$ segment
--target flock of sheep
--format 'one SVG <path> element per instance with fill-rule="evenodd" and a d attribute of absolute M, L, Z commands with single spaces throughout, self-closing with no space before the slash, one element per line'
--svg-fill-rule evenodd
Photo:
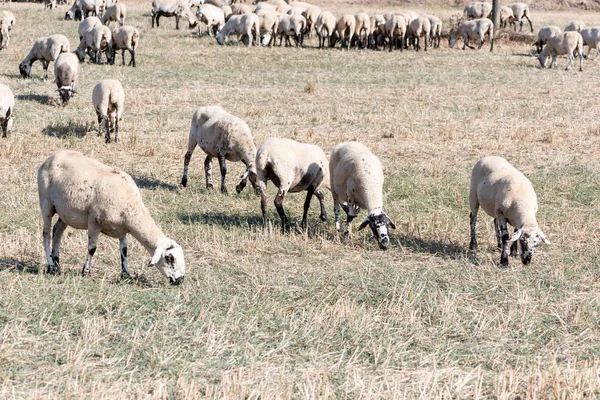
<path fill-rule="evenodd" d="M 274 202 L 284 231 L 290 230 L 290 222 L 283 208 L 286 193 L 306 192 L 301 229 L 307 230 L 308 211 L 313 195 L 320 203 L 320 220 L 326 221 L 323 189 L 329 189 L 333 195 L 335 228 L 340 231 L 340 206 L 347 216 L 343 235 L 350 235 L 352 220 L 364 209 L 368 213 L 357 230 L 369 226 L 381 249 L 390 247 L 388 227 L 395 229 L 395 224 L 383 210 L 383 169 L 378 157 L 362 144 L 355 142 L 339 143 L 328 157 L 320 147 L 281 138 L 270 138 L 257 148 L 247 123 L 216 105 L 198 108 L 192 118 L 181 183 L 186 188 L 189 164 L 195 148 L 199 146 L 206 155 L 204 163 L 207 188 L 212 188 L 212 158 L 218 159 L 221 176 L 221 191 L 226 191 L 227 162 L 242 162 L 247 169 L 235 190 L 240 193 L 249 181 L 260 195 L 263 224 L 267 224 L 267 184 L 270 180 L 278 189 Z M 47 260 L 47 273 L 59 272 L 61 238 L 67 226 L 88 230 L 88 251 L 82 274 L 89 274 L 100 232 L 119 239 L 123 275 L 129 276 L 127 256 L 127 234 L 131 234 L 153 255 L 150 263 L 174 284 L 182 282 L 185 271 L 184 250 L 159 229 L 143 203 L 139 190 L 129 175 L 76 152 L 63 150 L 51 155 L 38 170 L 39 200 L 43 218 L 43 242 Z M 175 16 L 177 28 L 181 17 L 187 18 L 193 27 L 199 18 L 208 25 L 209 31 L 222 44 L 230 34 L 246 35 L 250 46 L 253 41 L 272 45 L 276 38 L 290 43 L 290 36 L 301 47 L 304 36 L 314 29 L 319 38 L 320 47 L 340 41 L 342 47 L 376 47 L 387 38 L 390 48 L 420 47 L 439 46 L 441 23 L 437 17 L 409 12 L 379 16 L 346 15 L 337 20 L 328 12 L 306 3 L 269 0 L 255 6 L 247 4 L 221 5 L 188 3 L 177 0 L 167 3 L 154 0 L 151 16 L 157 27 L 161 16 Z M 123 26 L 127 10 L 122 3 L 106 4 L 104 0 L 77 0 L 65 15 L 66 19 L 82 19 L 79 28 L 80 43 L 75 53 L 70 53 L 70 44 L 64 35 L 55 35 L 38 39 L 19 67 L 22 77 L 30 77 L 32 62 L 41 60 L 46 78 L 49 63 L 54 61 L 54 72 L 60 98 L 66 104 L 74 93 L 81 62 L 88 55 L 93 62 L 99 62 L 104 52 L 107 62 L 113 63 L 116 50 L 128 50 L 132 57 L 130 64 L 135 67 L 135 49 L 139 40 L 137 28 Z M 517 256 L 520 242 L 522 263 L 529 264 L 536 247 L 543 242 L 548 243 L 536 220 L 537 200 L 531 181 L 501 157 L 485 157 L 477 162 L 472 172 L 470 194 L 471 249 L 476 249 L 476 222 L 479 206 L 493 218 L 499 246 L 502 250 L 500 264 L 508 264 L 508 246 L 512 256 Z M 125 99 L 123 87 L 118 80 L 104 79 L 93 88 L 92 101 L 98 117 L 99 136 L 105 128 L 106 142 L 111 142 L 111 128 L 116 142 Z M 466 47 L 474 37 L 482 46 L 484 34 L 488 34 L 493 48 L 493 25 L 487 17 L 487 3 L 473 3 L 465 7 L 465 15 L 473 20 L 463 22 L 449 37 L 451 47 L 458 39 L 464 39 Z M 0 121 L 4 138 L 11 129 L 15 98 L 8 86 L 0 84 Z M 504 6 L 501 20 L 504 25 L 528 20 L 533 31 L 527 7 L 515 2 L 514 8 Z M 575 30 L 543 36 L 544 28 L 538 41 L 541 57 L 555 56 L 551 46 L 556 37 L 584 34 L 584 29 Z M 1 24 L 6 20 L 14 27 L 14 15 L 0 14 Z M 111 31 L 105 26 L 114 20 L 121 26 Z M 516 228 L 510 236 L 507 223 Z M 192 5 L 198 8 L 195 16 L 191 11 Z M 54 214 L 60 215 L 52 228 Z M 219 8 L 218 16 L 208 12 Z M 89 12 L 98 14 L 83 19 Z"/>

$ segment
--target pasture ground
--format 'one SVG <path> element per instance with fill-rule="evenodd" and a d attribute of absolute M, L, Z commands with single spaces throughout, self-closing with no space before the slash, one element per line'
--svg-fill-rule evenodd
<path fill-rule="evenodd" d="M 413 52 L 316 50 L 314 38 L 306 49 L 218 46 L 214 40 L 187 30 L 175 31 L 173 19 L 163 18 L 161 29 L 150 29 L 150 2 L 128 2 L 127 22 L 142 29 L 137 68 L 84 64 L 77 94 L 67 107 L 58 106 L 52 70 L 48 81 L 41 81 L 41 64 L 35 63 L 29 81 L 18 77 L 18 65 L 36 38 L 62 32 L 77 46 L 77 23 L 62 20 L 66 5 L 51 13 L 38 4 L 6 4 L 18 16 L 10 47 L 0 52 L 0 81 L 9 84 L 17 98 L 14 132 L 0 143 L 0 398 L 449 398 L 576 398 L 600 396 L 599 172 L 600 121 L 596 117 L 600 71 L 598 62 L 585 61 L 584 72 L 564 71 L 565 58 L 559 60 L 559 70 L 539 69 L 531 43 L 499 41 L 494 52 L 449 49 L 445 40 L 440 50 Z M 179 188 L 191 116 L 199 105 L 218 104 L 249 122 L 258 145 L 273 135 L 321 145 L 328 154 L 339 141 L 360 140 L 380 156 L 386 173 L 385 209 L 398 225 L 387 253 L 379 250 L 367 229 L 344 241 L 334 232 L 331 197 L 327 193 L 328 223 L 318 222 L 316 203 L 311 208 L 308 233 L 281 235 L 274 206 L 269 202 L 270 229 L 261 229 L 259 200 L 249 189 L 237 196 L 233 189 L 243 171 L 241 164 L 229 164 L 228 195 L 206 191 L 200 149 L 192 157 L 188 189 Z M 101 237 L 89 278 L 79 277 L 86 251 L 86 232 L 69 229 L 63 240 L 61 276 L 45 276 L 36 180 L 37 167 L 54 151 L 65 148 L 74 149 L 129 172 L 137 181 L 146 204 L 164 232 L 184 247 L 188 271 L 184 285 L 173 289 L 156 271 L 144 267 L 150 258 L 137 242 L 130 240 L 130 266 L 135 282 L 121 282 L 117 240 Z M 503 155 L 530 177 L 539 195 L 539 223 L 553 246 L 541 246 L 527 268 L 512 258 L 510 268 L 500 269 L 491 217 L 479 215 L 479 251 L 469 254 L 468 185 L 471 167 L 482 155 Z M 120 79 L 126 90 L 126 105 L 119 143 L 107 145 L 97 135 L 90 93 L 97 81 L 109 77 Z M 581 11 L 533 12 L 535 28 L 581 19 L 591 25 L 600 23 L 600 14 Z M 337 13 L 392 10 L 391 6 L 341 4 L 329 3 Z M 299 223 L 304 195 L 289 194 L 283 207 Z M 461 9 L 411 7 L 447 17 Z"/>

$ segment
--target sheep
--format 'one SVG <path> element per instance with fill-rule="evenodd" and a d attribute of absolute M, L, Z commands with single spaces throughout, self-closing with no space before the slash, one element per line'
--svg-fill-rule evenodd
<path fill-rule="evenodd" d="M 507 24 L 508 24 L 514 27 L 514 30 L 516 30 L 516 25 L 515 18 L 513 12 L 513 10 L 509 7 L 505 6 L 501 6 L 500 9 L 500 27 L 502 28 L 506 28 Z"/>
<path fill-rule="evenodd" d="M 580 60 L 580 67 L 579 71 L 582 71 L 583 63 L 583 39 L 580 33 L 573 31 L 569 31 L 553 36 L 549 38 L 546 45 L 538 57 L 540 63 L 543 69 L 546 65 L 548 56 L 552 56 L 552 60 L 549 66 L 550 69 L 554 63 L 555 68 L 557 65 L 556 59 L 558 55 L 567 55 L 569 60 L 567 64 L 566 70 L 569 70 L 574 60 L 574 51 L 578 52 Z"/>
<path fill-rule="evenodd" d="M 484 44 L 485 35 L 488 34 L 491 44 L 490 51 L 493 51 L 494 27 L 492 21 L 486 18 L 485 18 L 462 22 L 457 29 L 457 30 L 452 33 L 449 38 L 449 47 L 452 48 L 460 37 L 464 39 L 463 51 L 468 46 L 469 48 L 474 49 L 474 47 L 468 44 L 469 39 L 480 40 L 479 50 Z"/>
<path fill-rule="evenodd" d="M 4 84 L 0 84 L 0 126 L 2 130 L 2 137 L 6 138 L 8 133 L 11 131 L 14 117 L 13 115 L 14 109 L 14 96 L 11 90 L 8 86 Z"/>
<path fill-rule="evenodd" d="M 504 5 L 512 9 L 513 15 L 516 20 L 520 25 L 520 31 L 522 31 L 523 23 L 523 18 L 527 19 L 530 25 L 531 33 L 533 33 L 533 29 L 532 22 L 529 16 L 530 15 L 528 6 L 524 3 L 512 3 Z M 513 28 L 516 30 L 516 23 Z"/>
<path fill-rule="evenodd" d="M 252 47 L 253 37 L 253 33 L 255 34 L 258 40 L 260 40 L 260 32 L 259 28 L 260 22 L 258 16 L 252 13 L 251 14 L 235 15 L 230 16 L 229 20 L 226 22 L 216 36 L 217 41 L 220 45 L 224 45 L 225 37 L 229 38 L 232 33 L 236 34 L 237 38 L 236 42 L 239 43 L 240 35 L 248 34 L 248 47 Z"/>
<path fill-rule="evenodd" d="M 598 55 L 600 47 L 600 27 L 591 27 L 589 28 L 585 28 L 581 29 L 580 33 L 582 37 L 583 41 L 583 45 L 588 45 L 588 53 L 583 57 L 588 58 L 592 48 L 597 50 L 595 59 Z"/>
<path fill-rule="evenodd" d="M 62 53 L 70 52 L 70 45 L 68 39 L 63 35 L 58 34 L 47 37 L 43 37 L 36 40 L 28 54 L 19 65 L 19 70 L 22 77 L 30 77 L 31 67 L 35 61 L 40 60 L 44 69 L 43 79 L 47 79 L 47 71 L 49 63 L 52 62 Z"/>
<path fill-rule="evenodd" d="M 484 2 L 473 2 L 468 4 L 464 7 L 463 14 L 466 19 L 475 19 L 488 18 L 491 16 L 492 8 L 492 3 Z"/>
<path fill-rule="evenodd" d="M 402 51 L 404 47 L 404 42 L 406 34 L 406 29 L 407 25 L 404 17 L 396 14 L 387 14 L 383 16 L 386 20 L 385 30 L 388 37 L 389 43 L 389 51 L 391 52 L 393 48 L 398 49 L 398 43 L 400 43 L 400 50 Z"/>
<path fill-rule="evenodd" d="M 306 27 L 306 19 L 302 15 L 296 14 L 279 14 L 279 22 L 277 30 L 280 40 L 279 45 L 281 46 L 284 36 L 286 43 L 286 47 L 291 45 L 289 38 L 291 36 L 293 37 L 296 45 L 302 47 L 303 43 L 304 34 Z"/>
<path fill-rule="evenodd" d="M 359 13 L 354 16 L 355 18 L 355 32 L 354 38 L 356 43 L 356 47 L 363 46 L 363 49 L 367 47 L 370 39 L 371 31 L 371 20 L 369 15 L 365 13 Z"/>
<path fill-rule="evenodd" d="M 183 282 L 185 273 L 185 264 L 183 250 L 176 242 L 166 237 L 154 221 L 144 204 L 139 190 L 131 176 L 124 172 L 101 163 L 78 152 L 69 150 L 61 150 L 48 157 L 38 170 L 37 174 L 39 201 L 43 222 L 43 245 L 47 262 L 46 273 L 53 274 L 60 272 L 60 246 L 62 237 L 68 225 L 76 229 L 86 229 L 88 234 L 87 257 L 82 270 L 82 275 L 89 275 L 91 271 L 91 262 L 97 247 L 98 236 L 101 232 L 110 237 L 119 239 L 122 278 L 130 278 L 127 255 L 127 234 L 131 234 L 152 256 L 148 266 L 157 268 L 175 286 Z M 52 221 L 54 214 L 58 214 L 59 218 L 52 229 Z"/>
<path fill-rule="evenodd" d="M 197 145 L 207 154 L 204 163 L 207 189 L 213 189 L 212 172 L 212 158 L 218 158 L 221 175 L 221 192 L 226 194 L 227 190 L 225 184 L 227 168 L 226 161 L 235 162 L 242 161 L 247 168 L 240 182 L 236 187 L 236 192 L 239 193 L 245 188 L 248 178 L 254 187 L 256 187 L 256 148 L 250 129 L 245 121 L 227 112 L 219 106 L 205 106 L 197 109 L 192 119 L 188 141 L 188 149 L 185 155 L 183 174 L 181 181 L 183 187 L 187 186 L 188 167 L 194 150 Z"/>
<path fill-rule="evenodd" d="M 429 33 L 430 46 L 433 46 L 435 48 L 439 48 L 441 39 L 442 23 L 441 19 L 434 15 L 424 15 L 424 17 L 428 18 L 430 23 L 430 35 Z"/>
<path fill-rule="evenodd" d="M 93 16 L 91 16 L 86 18 L 81 22 L 79 23 L 78 28 L 79 39 L 81 40 L 85 34 L 87 32 L 94 28 L 94 27 L 102 25 L 102 21 L 97 17 Z"/>
<path fill-rule="evenodd" d="M 125 55 L 124 57 L 125 50 L 128 50 L 131 56 L 131 59 L 128 66 L 136 67 L 135 51 L 139 42 L 139 33 L 138 29 L 132 26 L 125 26 L 114 29 L 112 33 L 112 50 L 111 63 L 114 64 L 117 50 L 122 50 L 122 65 L 125 65 Z"/>
<path fill-rule="evenodd" d="M 267 226 L 266 212 L 267 208 L 267 183 L 270 179 L 278 189 L 274 203 L 281 220 L 282 230 L 286 231 L 289 227 L 289 221 L 282 206 L 285 195 L 289 192 L 294 193 L 307 190 L 307 194 L 304 204 L 304 211 L 301 226 L 305 232 L 307 228 L 307 216 L 312 196 L 317 197 L 320 203 L 320 217 L 321 221 L 326 221 L 326 213 L 323 201 L 323 195 L 319 189 L 320 185 L 329 188 L 329 172 L 327 159 L 322 149 L 316 145 L 300 143 L 290 139 L 280 138 L 269 138 L 257 149 L 256 160 L 257 185 L 261 195 L 261 206 L 263 225 Z"/>
<path fill-rule="evenodd" d="M 585 23 L 581 21 L 572 21 L 565 27 L 564 31 L 566 32 L 571 31 L 575 31 L 579 32 L 582 30 L 581 29 L 585 28 Z"/>
<path fill-rule="evenodd" d="M 117 3 L 109 7 L 108 7 L 102 16 L 102 23 L 108 26 L 110 22 L 114 21 L 118 23 L 121 28 L 124 24 L 124 21 L 126 17 L 126 8 L 125 4 L 121 3 Z"/>
<path fill-rule="evenodd" d="M 205 4 L 210 4 L 214 5 L 218 7 L 230 6 L 234 3 L 233 2 L 232 0 L 205 0 L 204 3 Z"/>
<path fill-rule="evenodd" d="M 195 16 L 192 12 L 186 0 L 153 0 L 151 12 L 152 28 L 154 28 L 155 22 L 158 29 L 159 25 L 160 16 L 171 17 L 175 16 L 176 25 L 175 29 L 179 31 L 179 22 L 182 17 L 188 19 L 189 29 L 194 29 L 198 22 Z"/>
<path fill-rule="evenodd" d="M 75 0 L 72 6 L 66 13 L 64 19 L 67 20 L 80 20 L 87 17 L 91 13 L 95 16 L 100 16 L 100 0 Z"/>
<path fill-rule="evenodd" d="M 45 7 L 43 8 L 52 10 L 56 9 L 57 4 L 56 0 L 45 0 L 44 2 Z"/>
<path fill-rule="evenodd" d="M 264 2 L 260 2 L 254 9 L 254 13 L 258 14 L 264 12 L 272 12 L 277 11 L 277 7 L 276 5 Z"/>
<path fill-rule="evenodd" d="M 76 93 L 75 86 L 80 73 L 79 61 L 76 55 L 72 53 L 62 53 L 56 58 L 54 65 L 55 82 L 57 85 L 57 90 L 62 100 L 63 104 L 67 105 L 72 96 Z"/>
<path fill-rule="evenodd" d="M 345 47 L 349 50 L 355 32 L 356 20 L 354 16 L 350 14 L 345 14 L 337 21 L 337 35 L 341 42 L 341 50 Z"/>
<path fill-rule="evenodd" d="M 75 51 L 80 61 L 84 61 L 86 50 L 93 62 L 100 64 L 102 52 L 106 53 L 107 63 L 113 63 L 112 56 L 112 32 L 106 25 L 99 25 L 86 32 L 78 47 Z"/>
<path fill-rule="evenodd" d="M 427 51 L 430 37 L 431 25 L 430 20 L 426 17 L 420 16 L 410 22 L 410 37 L 414 40 L 414 44 L 416 51 L 419 51 L 421 47 L 420 44 L 421 40 L 419 39 L 424 36 L 424 51 Z"/>
<path fill-rule="evenodd" d="M 121 119 L 124 108 L 124 90 L 120 82 L 114 79 L 104 79 L 95 86 L 92 93 L 92 102 L 98 118 L 98 136 L 102 135 L 101 134 L 103 122 L 106 128 L 105 143 L 111 143 L 110 128 L 113 125 L 115 134 L 114 141 L 118 142 L 119 122 Z"/>
<path fill-rule="evenodd" d="M 306 29 L 308 37 L 312 37 L 312 31 L 320 14 L 322 13 L 322 9 L 317 6 L 309 6 L 305 11 L 300 14 L 305 17 L 307 25 L 306 24 Z"/>
<path fill-rule="evenodd" d="M 358 228 L 359 231 L 369 225 L 381 249 L 386 250 L 389 246 L 388 225 L 396 230 L 395 224 L 383 211 L 383 189 L 384 177 L 381 162 L 366 146 L 357 142 L 344 142 L 336 146 L 332 152 L 329 163 L 330 177 L 330 183 L 334 204 L 335 223 L 336 229 L 340 231 L 340 204 L 348 216 L 344 235 L 350 235 L 351 222 L 362 208 L 368 210 L 368 215 Z"/>
<path fill-rule="evenodd" d="M 334 34 L 337 24 L 336 18 L 330 11 L 325 11 L 320 14 L 315 23 L 315 27 L 317 34 L 319 38 L 319 48 L 323 48 L 325 45 L 325 40 L 328 39 L 328 46 L 332 48 L 332 35 Z"/>
<path fill-rule="evenodd" d="M 536 48 L 538 54 L 542 52 L 543 47 L 547 42 L 548 39 L 553 36 L 561 33 L 561 29 L 556 26 L 544 26 L 539 30 L 538 35 L 538 40 L 534 44 Z"/>
<path fill-rule="evenodd" d="M 4 47 L 8 47 L 10 40 L 10 32 L 14 26 L 16 22 L 16 18 L 15 18 L 14 14 L 9 11 L 3 10 L 5 11 L 0 11 L 0 51 Z M 6 36 L 6 42 L 3 47 L 3 36 Z"/>
<path fill-rule="evenodd" d="M 225 14 L 222 8 L 215 6 L 211 4 L 203 4 L 198 6 L 196 14 L 198 20 L 208 25 L 208 32 L 210 37 L 213 37 L 214 33 L 221 29 L 225 23 Z"/>
<path fill-rule="evenodd" d="M 383 42 L 386 36 L 385 29 L 386 21 L 383 15 L 377 14 L 370 17 L 371 19 L 371 30 L 370 34 L 371 38 L 371 44 L 370 42 L 372 48 L 377 49 L 379 43 Z"/>
<path fill-rule="evenodd" d="M 258 12 L 257 14 L 259 18 L 259 29 L 261 34 L 266 42 L 268 38 L 268 42 L 262 44 L 268 45 L 272 47 L 276 39 L 278 29 L 279 21 L 278 12 L 271 10 L 270 12 L 264 9 Z M 260 3 L 263 4 L 269 4 L 267 3 Z"/>
<path fill-rule="evenodd" d="M 542 242 L 549 244 L 544 234 L 539 228 L 536 218 L 538 208 L 536 192 L 528 178 L 505 159 L 497 156 L 482 157 L 475 165 L 471 174 L 469 201 L 470 207 L 470 243 L 469 248 L 474 251 L 477 247 L 476 230 L 477 215 L 480 206 L 489 215 L 493 217 L 498 246 L 501 250 L 500 266 L 508 266 L 508 256 L 507 245 L 510 245 L 511 256 L 517 257 L 517 240 L 521 245 L 521 260 L 524 265 L 530 264 L 535 248 Z M 509 238 L 507 223 L 515 228 L 514 234 Z"/>
<path fill-rule="evenodd" d="M 236 3 L 231 6 L 233 16 L 234 15 L 239 15 L 253 13 L 255 8 L 255 7 L 252 6 L 247 4 L 238 4 Z"/>

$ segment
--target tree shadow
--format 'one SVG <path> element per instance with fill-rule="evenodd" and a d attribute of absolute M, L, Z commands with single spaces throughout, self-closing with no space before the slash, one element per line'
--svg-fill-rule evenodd
<path fill-rule="evenodd" d="M 23 273 L 36 274 L 40 274 L 40 264 L 31 260 L 27 260 L 23 261 L 12 258 L 0 258 L 0 271 L 8 270 Z"/>
<path fill-rule="evenodd" d="M 178 186 L 162 182 L 156 179 L 145 176 L 132 176 L 132 177 L 139 188 L 152 190 L 161 189 L 165 189 L 169 191 L 176 191 L 178 188 Z"/>
<path fill-rule="evenodd" d="M 400 245 L 413 251 L 423 253 L 427 253 L 449 259 L 455 260 L 468 258 L 471 262 L 479 263 L 479 262 L 473 253 L 469 251 L 466 247 L 453 243 L 448 243 L 435 240 L 425 240 L 411 236 L 401 235 L 396 236 L 396 237 Z"/>
<path fill-rule="evenodd" d="M 71 121 L 66 122 L 68 123 L 53 123 L 49 125 L 42 130 L 42 133 L 50 137 L 65 138 L 72 136 L 79 138 L 85 137 L 88 131 L 88 124 L 81 124 Z"/>
<path fill-rule="evenodd" d="M 238 214 L 231 214 L 208 212 L 210 213 L 195 213 L 191 214 L 185 213 L 180 213 L 176 216 L 183 224 L 188 225 L 199 223 L 206 224 L 214 224 L 224 226 L 252 227 L 253 226 L 262 227 L 262 218 L 258 216 L 242 216 Z"/>
<path fill-rule="evenodd" d="M 50 104 L 50 98 L 48 95 L 30 94 L 23 94 L 15 96 L 18 100 L 23 101 L 29 101 L 36 102 L 41 104 L 48 105 Z"/>

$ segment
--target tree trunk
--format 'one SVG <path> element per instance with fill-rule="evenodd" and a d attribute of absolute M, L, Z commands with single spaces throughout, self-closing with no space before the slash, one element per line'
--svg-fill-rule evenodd
<path fill-rule="evenodd" d="M 500 5 L 499 0 L 493 0 L 492 3 L 493 7 L 492 8 L 492 21 L 494 25 L 494 30 L 495 30 L 499 29 L 500 25 Z"/>

